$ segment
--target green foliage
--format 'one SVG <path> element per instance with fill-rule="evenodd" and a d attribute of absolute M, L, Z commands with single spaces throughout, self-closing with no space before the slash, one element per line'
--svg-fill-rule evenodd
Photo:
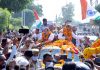
<path fill-rule="evenodd" d="M 35 19 L 34 14 L 32 10 L 26 9 L 25 12 L 25 25 L 29 26 L 30 27 Z"/>
<path fill-rule="evenodd" d="M 40 17 L 41 16 L 43 15 L 42 12 L 42 6 L 40 5 L 36 5 L 34 4 L 34 0 L 0 0 L 0 8 L 1 6 L 0 11 L 0 29 L 5 29 L 9 27 L 11 29 L 19 29 L 21 25 L 22 19 L 21 20 L 22 16 L 22 11 L 24 8 L 26 18 L 25 16 L 25 24 L 29 26 L 33 25 L 32 24 L 35 20 L 34 14 L 33 11 L 33 4 L 34 6 L 34 7 L 38 13 Z M 13 19 L 12 17 L 11 19 L 11 12 L 13 12 L 15 13 L 12 13 L 13 17 L 12 15 Z M 8 9 L 5 9 L 6 8 Z"/>
<path fill-rule="evenodd" d="M 64 22 L 68 20 L 72 20 L 72 17 L 75 15 L 73 14 L 74 8 L 72 3 L 70 3 L 68 4 L 62 8 L 62 12 L 63 20 Z"/>
<path fill-rule="evenodd" d="M 32 2 L 34 0 L 0 0 L 0 7 L 4 8 L 8 8 L 9 11 L 17 12 L 22 10 L 26 8 L 28 4 Z"/>
<path fill-rule="evenodd" d="M 33 8 L 36 10 L 39 16 L 42 16 L 43 15 L 42 11 L 43 13 L 42 9 L 42 5 L 38 5 L 32 4 L 34 5 L 28 5 L 27 8 L 28 9 L 33 11 Z"/>
<path fill-rule="evenodd" d="M 62 25 L 63 22 L 63 18 L 61 17 L 56 17 L 56 18 L 55 22 L 59 25 Z"/>
<path fill-rule="evenodd" d="M 9 24 L 9 29 L 15 29 L 13 25 L 11 24 Z"/>
<path fill-rule="evenodd" d="M 25 14 L 25 25 L 28 25 L 26 26 L 31 27 L 33 23 L 34 22 L 35 22 L 34 12 L 32 4 L 31 4 L 26 7 L 28 8 L 23 10 Z M 40 5 L 34 5 L 34 7 L 40 17 L 41 16 L 43 15 L 42 10 L 42 6 Z M 14 13 L 13 16 L 15 18 L 19 18 L 20 17 L 21 19 L 22 15 L 22 12 L 16 12 L 18 13 Z"/>
<path fill-rule="evenodd" d="M 100 4 L 98 4 L 95 8 L 100 14 Z"/>
<path fill-rule="evenodd" d="M 7 28 L 8 26 L 9 28 L 9 24 L 10 22 L 9 21 L 11 17 L 11 13 L 6 9 L 4 9 L 0 8 L 0 29 L 4 29 L 3 30 Z"/>
<path fill-rule="evenodd" d="M 34 8 L 37 12 L 39 16 L 42 16 L 43 15 L 42 10 L 42 6 L 40 5 L 30 4 L 32 5 L 28 5 L 27 7 L 28 8 L 24 10 L 25 14 L 25 16 L 28 16 L 26 17 L 25 18 L 25 25 L 29 26 L 30 28 L 33 23 L 34 22 L 35 22 L 34 12 L 33 8 L 34 6 Z"/>
<path fill-rule="evenodd" d="M 22 19 L 20 18 L 11 18 L 10 22 L 11 24 L 9 27 L 10 29 L 14 29 L 17 30 L 21 27 Z M 11 27 L 12 28 L 10 28 L 10 27 Z"/>

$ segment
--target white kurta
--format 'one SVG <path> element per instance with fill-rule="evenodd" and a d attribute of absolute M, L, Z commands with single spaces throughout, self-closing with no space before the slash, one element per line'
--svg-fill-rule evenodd
<path fill-rule="evenodd" d="M 82 39 L 82 37 L 75 35 L 72 31 L 72 37 L 76 39 L 76 46 L 79 46 L 80 44 L 80 39 Z M 65 40 L 65 35 L 64 37 L 62 32 L 61 31 L 58 35 L 58 39 L 61 40 Z"/>
<path fill-rule="evenodd" d="M 16 45 L 13 45 L 12 50 L 10 56 L 7 61 L 7 64 L 9 64 L 9 62 L 13 59 L 14 55 L 18 54 L 17 53 L 17 50 Z"/>
<path fill-rule="evenodd" d="M 59 33 L 58 35 L 58 39 L 61 40 L 65 40 L 65 36 L 63 36 L 63 33 Z"/>
<path fill-rule="evenodd" d="M 33 33 L 32 38 L 38 38 L 38 40 L 41 40 L 42 38 L 42 33 L 38 33 L 40 34 L 34 34 Z"/>
<path fill-rule="evenodd" d="M 56 36 L 52 33 L 51 33 L 48 39 L 49 41 L 53 41 L 54 40 L 54 36 Z"/>
<path fill-rule="evenodd" d="M 72 37 L 76 39 L 76 45 L 77 47 L 81 45 L 80 40 L 84 38 L 76 35 L 72 32 Z"/>
<path fill-rule="evenodd" d="M 41 26 L 39 30 L 40 30 L 41 33 L 45 28 L 49 28 L 50 25 L 48 23 L 46 26 L 42 25 Z"/>
<path fill-rule="evenodd" d="M 52 33 L 51 33 L 48 39 L 48 41 L 53 41 L 54 40 L 54 36 L 56 36 Z M 42 39 L 42 34 L 41 34 L 40 38 L 41 37 L 40 39 Z"/>

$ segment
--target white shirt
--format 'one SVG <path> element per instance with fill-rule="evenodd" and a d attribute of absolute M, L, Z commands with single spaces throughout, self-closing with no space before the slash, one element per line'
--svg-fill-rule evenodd
<path fill-rule="evenodd" d="M 76 35 L 72 32 L 72 37 L 76 39 L 76 46 L 79 47 L 81 45 L 80 40 L 84 38 Z"/>
<path fill-rule="evenodd" d="M 87 69 L 88 70 L 90 70 L 90 68 L 85 64 L 81 62 L 75 62 L 76 66 L 81 67 L 83 67 Z"/>
<path fill-rule="evenodd" d="M 75 35 L 72 31 L 72 37 L 76 39 L 82 39 L 82 37 Z"/>
<path fill-rule="evenodd" d="M 76 39 L 76 46 L 79 46 L 80 44 L 80 39 L 82 39 L 82 37 L 75 35 L 72 31 L 72 37 Z M 65 35 L 64 37 L 62 32 L 61 31 L 58 35 L 58 39 L 63 40 L 65 40 Z"/>
<path fill-rule="evenodd" d="M 45 28 L 49 28 L 50 25 L 49 24 L 45 25 L 47 26 L 41 25 L 40 30 L 41 33 Z"/>
<path fill-rule="evenodd" d="M 53 41 L 55 35 L 52 33 L 51 33 L 48 39 L 49 41 Z"/>
<path fill-rule="evenodd" d="M 65 40 L 65 36 L 63 36 L 63 33 L 59 33 L 58 35 L 58 39 L 63 40 Z"/>
<path fill-rule="evenodd" d="M 20 65 L 26 66 L 30 63 L 29 62 L 25 57 L 21 56 L 20 57 L 16 57 L 15 60 L 17 65 L 22 66 Z"/>
<path fill-rule="evenodd" d="M 11 54 L 7 61 L 7 64 L 9 64 L 9 62 L 13 59 L 14 55 L 18 54 L 17 53 L 17 50 L 16 45 L 13 45 L 12 49 Z"/>
<path fill-rule="evenodd" d="M 38 33 L 40 34 L 33 34 L 32 38 L 38 38 L 38 40 L 41 40 L 42 39 L 41 35 L 42 37 L 42 33 Z"/>
<path fill-rule="evenodd" d="M 61 31 L 58 35 L 58 39 L 60 39 L 65 40 L 65 36 L 63 36 L 63 34 L 62 29 Z M 76 39 L 80 39 L 80 37 L 79 37 L 72 32 L 72 37 Z"/>

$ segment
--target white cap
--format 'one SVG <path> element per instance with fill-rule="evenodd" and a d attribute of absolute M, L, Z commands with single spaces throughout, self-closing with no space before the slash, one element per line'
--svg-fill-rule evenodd
<path fill-rule="evenodd" d="M 32 49 L 32 52 L 39 52 L 39 49 Z"/>

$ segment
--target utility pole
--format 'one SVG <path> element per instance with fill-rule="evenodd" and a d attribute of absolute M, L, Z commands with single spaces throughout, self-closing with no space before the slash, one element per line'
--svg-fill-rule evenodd
<path fill-rule="evenodd" d="M 23 10 L 22 13 L 22 22 L 21 26 L 25 26 L 25 10 Z"/>

